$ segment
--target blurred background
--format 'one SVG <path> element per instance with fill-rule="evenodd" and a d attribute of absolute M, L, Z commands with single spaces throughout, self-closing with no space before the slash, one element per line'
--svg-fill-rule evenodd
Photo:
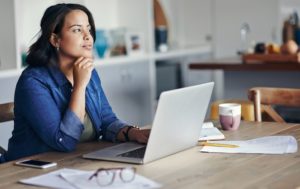
<path fill-rule="evenodd" d="M 228 63 L 243 64 L 240 59 L 243 55 L 255 52 L 260 53 L 280 53 L 280 47 L 290 40 L 294 42 L 291 46 L 292 50 L 299 45 L 300 27 L 299 19 L 300 7 L 300 0 L 184 0 L 74 0 L 70 1 L 52 0 L 0 0 L 0 87 L 1 91 L 0 103 L 13 102 L 15 86 L 19 76 L 26 65 L 25 59 L 29 47 L 36 39 L 39 34 L 39 22 L 46 8 L 57 3 L 79 3 L 84 5 L 93 13 L 97 31 L 97 40 L 95 44 L 95 67 L 100 75 L 106 93 L 114 110 L 120 118 L 130 123 L 141 125 L 151 124 L 160 93 L 164 91 L 211 81 L 216 82 L 212 100 L 231 98 L 247 99 L 247 90 L 254 86 L 287 87 L 300 88 L 300 77 L 299 70 L 288 71 L 284 70 L 270 71 L 266 70 L 262 71 L 225 71 L 221 69 L 189 69 L 189 63 L 212 64 L 219 61 Z M 1 123 L 0 132 L 0 145 L 5 147 L 12 130 L 13 122 Z M 140 48 L 131 48 L 134 42 Z"/>

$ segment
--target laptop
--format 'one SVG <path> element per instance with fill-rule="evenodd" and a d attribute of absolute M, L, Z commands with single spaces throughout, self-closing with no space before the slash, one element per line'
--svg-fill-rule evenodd
<path fill-rule="evenodd" d="M 147 145 L 144 145 L 132 142 L 123 143 L 102 149 L 83 155 L 84 158 L 93 159 L 139 164 L 143 164 L 168 156 L 195 146 L 197 145 L 203 123 L 210 100 L 214 84 L 213 82 L 172 90 L 161 93 L 158 104 Z"/>

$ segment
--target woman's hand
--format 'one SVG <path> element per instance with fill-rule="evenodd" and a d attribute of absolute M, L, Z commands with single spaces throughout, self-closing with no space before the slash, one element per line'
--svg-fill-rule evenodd
<path fill-rule="evenodd" d="M 151 130 L 149 129 L 141 129 L 130 126 L 129 128 L 128 126 L 123 128 L 119 131 L 119 132 L 117 136 L 117 140 L 122 141 L 128 141 L 129 138 L 129 141 L 135 141 L 139 143 L 145 144 L 149 141 L 148 140 L 150 133 Z M 126 136 L 127 134 L 127 138 Z"/>
<path fill-rule="evenodd" d="M 73 68 L 73 82 L 74 88 L 86 88 L 90 80 L 92 71 L 94 68 L 93 61 L 94 60 L 90 58 L 80 57 L 75 62 Z"/>
<path fill-rule="evenodd" d="M 150 133 L 151 130 L 149 129 L 139 129 L 133 128 L 135 129 L 131 129 L 128 134 L 131 141 L 135 141 L 139 143 L 145 144 L 149 141 L 148 140 Z"/>

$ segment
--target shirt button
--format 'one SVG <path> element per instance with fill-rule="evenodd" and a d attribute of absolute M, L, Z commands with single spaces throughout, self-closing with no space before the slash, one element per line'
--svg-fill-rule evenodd
<path fill-rule="evenodd" d="M 62 142 L 62 138 L 59 138 L 59 142 Z"/>

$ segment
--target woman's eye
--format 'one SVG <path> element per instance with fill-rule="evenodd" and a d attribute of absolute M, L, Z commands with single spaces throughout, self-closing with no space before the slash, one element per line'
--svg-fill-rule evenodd
<path fill-rule="evenodd" d="M 73 32 L 81 32 L 81 29 L 79 27 L 78 29 L 74 29 Z"/>

